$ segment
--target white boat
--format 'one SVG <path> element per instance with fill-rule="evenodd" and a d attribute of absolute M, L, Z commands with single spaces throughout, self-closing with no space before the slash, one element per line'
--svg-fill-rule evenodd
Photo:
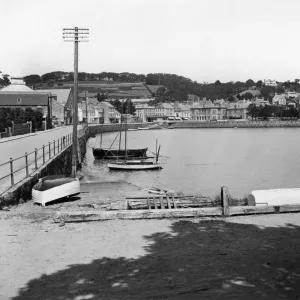
<path fill-rule="evenodd" d="M 149 130 L 149 127 L 138 127 L 138 130 Z"/>
<path fill-rule="evenodd" d="M 128 131 L 137 131 L 139 129 L 128 129 Z"/>
<path fill-rule="evenodd" d="M 128 161 L 124 162 L 108 163 L 108 168 L 112 170 L 130 170 L 128 171 L 135 170 L 135 171 L 142 170 L 153 170 L 162 169 L 162 168 L 161 164 L 148 162 L 144 162 L 142 161 L 138 163 L 135 161 Z"/>
<path fill-rule="evenodd" d="M 39 203 L 43 206 L 50 202 L 61 198 L 68 197 L 76 195 L 80 193 L 80 184 L 79 179 L 75 178 L 66 177 L 63 175 L 56 175 L 52 176 L 48 176 L 40 179 L 38 183 L 33 186 L 32 193 L 32 198 L 35 203 Z"/>
<path fill-rule="evenodd" d="M 255 206 L 256 205 L 281 206 L 279 205 L 291 205 L 300 204 L 300 188 L 289 188 L 291 189 L 285 188 L 287 189 L 279 189 L 259 190 L 255 190 L 251 192 L 252 193 L 248 195 L 248 204 Z"/>

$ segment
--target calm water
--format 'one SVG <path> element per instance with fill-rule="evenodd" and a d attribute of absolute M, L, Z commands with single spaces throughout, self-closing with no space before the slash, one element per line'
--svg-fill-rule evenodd
<path fill-rule="evenodd" d="M 283 188 L 293 188 L 300 187 L 300 128 L 264 128 L 260 129 L 187 129 L 136 131 L 128 132 L 128 147 L 143 147 L 148 146 L 149 150 L 155 151 L 156 138 L 161 146 L 163 169 L 159 171 L 146 171 L 130 172 L 108 171 L 107 162 L 94 160 L 91 148 L 95 145 L 99 145 L 100 137 L 92 138 L 88 141 L 87 155 L 84 164 L 84 170 L 90 172 L 89 180 L 112 181 L 122 179 L 142 187 L 157 187 L 190 193 L 198 192 L 204 195 L 212 196 L 220 192 L 220 186 L 227 186 L 231 194 L 235 196 L 243 196 L 254 189 Z M 109 147 L 115 138 L 117 133 L 105 133 L 103 137 L 103 146 Z M 114 146 L 118 147 L 118 138 Z"/>

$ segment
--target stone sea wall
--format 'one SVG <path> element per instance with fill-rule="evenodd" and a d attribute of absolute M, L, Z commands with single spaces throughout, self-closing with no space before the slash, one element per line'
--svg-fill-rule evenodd
<path fill-rule="evenodd" d="M 273 128 L 296 127 L 300 127 L 300 122 L 298 121 L 252 121 L 240 122 L 226 121 L 210 122 L 188 121 L 180 121 L 178 122 L 174 122 L 170 123 L 171 126 L 175 128 Z"/>

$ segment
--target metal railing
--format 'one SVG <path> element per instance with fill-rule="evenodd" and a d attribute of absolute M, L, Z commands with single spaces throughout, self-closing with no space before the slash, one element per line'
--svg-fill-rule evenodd
<path fill-rule="evenodd" d="M 9 172 L 0 178 L 0 182 L 4 179 L 10 177 L 10 181 L 9 185 L 4 191 L 0 191 L 0 196 L 2 195 L 14 186 L 23 180 L 29 177 L 39 168 L 55 157 L 59 154 L 65 149 L 72 144 L 72 133 L 64 136 L 45 145 L 40 148 L 35 148 L 35 150 L 20 157 L 13 159 L 12 158 L 7 162 L 0 164 L 0 169 L 3 169 L 4 165 L 8 165 Z M 4 186 L 2 183 L 0 186 Z M 85 130 L 82 132 L 85 133 Z"/>

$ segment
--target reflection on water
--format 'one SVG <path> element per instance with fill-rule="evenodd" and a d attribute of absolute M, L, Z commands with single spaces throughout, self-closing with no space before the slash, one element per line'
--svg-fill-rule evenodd
<path fill-rule="evenodd" d="M 139 148 L 147 146 L 151 151 L 155 152 L 157 138 L 161 146 L 161 159 L 163 166 L 163 170 L 125 172 L 121 171 L 109 171 L 107 167 L 108 161 L 95 160 L 91 148 L 100 144 L 99 136 L 89 139 L 87 146 L 87 153 L 84 163 L 83 170 L 89 174 L 87 179 L 106 181 L 124 180 L 142 187 L 157 187 L 190 193 L 200 193 L 204 195 L 214 195 L 220 192 L 220 186 L 227 186 L 232 194 L 236 196 L 242 196 L 254 189 L 283 188 L 295 188 L 300 186 L 300 144 L 297 139 L 300 135 L 300 128 L 263 128 L 261 129 L 189 129 L 136 131 L 128 132 L 128 147 Z M 103 147 L 109 147 L 118 133 L 104 133 L 103 138 Z M 118 137 L 113 147 L 118 148 Z"/>

